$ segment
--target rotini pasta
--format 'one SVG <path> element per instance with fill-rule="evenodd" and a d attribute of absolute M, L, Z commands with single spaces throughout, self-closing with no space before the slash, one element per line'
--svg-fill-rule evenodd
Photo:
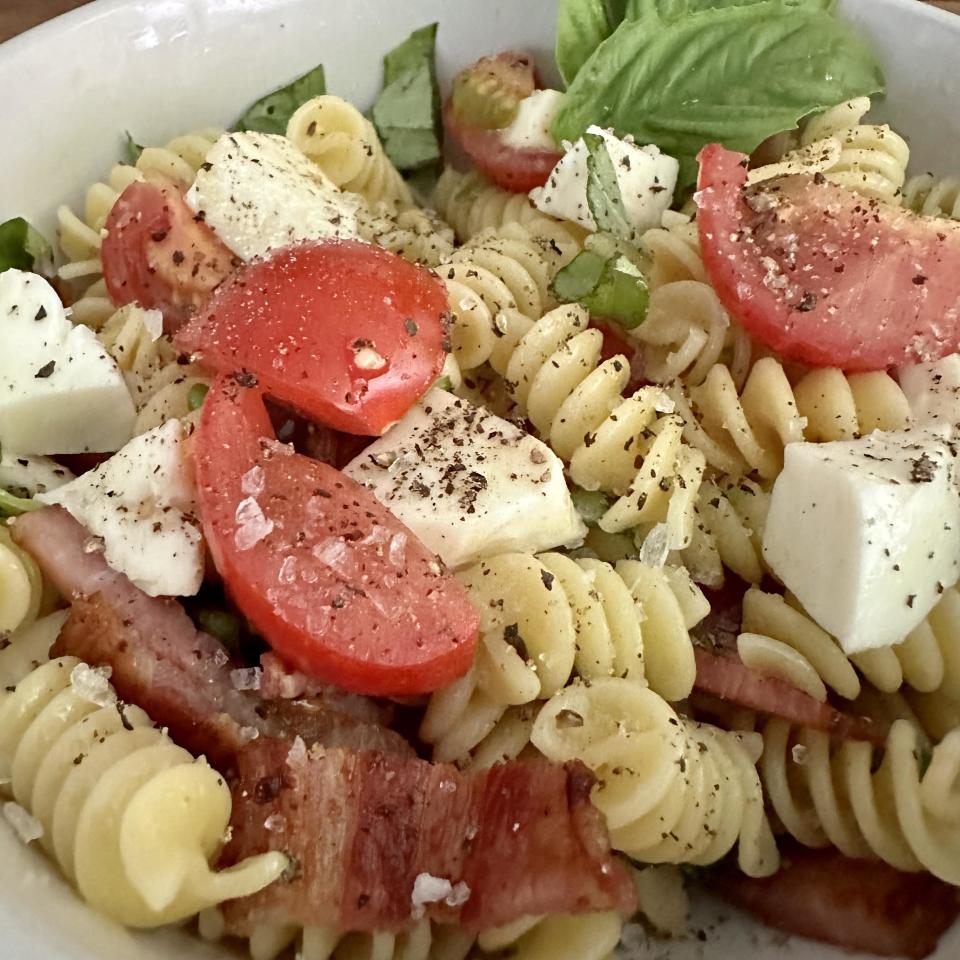
<path fill-rule="evenodd" d="M 927 216 L 960 219 L 960 178 L 954 177 L 937 178 L 932 173 L 925 173 L 910 178 L 903 189 L 903 205 L 917 213 Z"/>
<path fill-rule="evenodd" d="M 453 255 L 453 234 L 450 228 L 429 211 L 414 206 L 396 212 L 392 206 L 381 202 L 372 207 L 358 209 L 358 225 L 361 236 L 366 240 L 375 244 L 410 261 L 434 267 Z"/>
<path fill-rule="evenodd" d="M 29 624 L 38 616 L 44 599 L 44 583 L 38 567 L 31 557 L 14 543 L 6 527 L 0 522 L 0 639 Z"/>
<path fill-rule="evenodd" d="M 641 862 L 710 864 L 725 856 L 739 840 L 739 866 L 750 876 L 766 876 L 776 871 L 779 861 L 772 832 L 765 816 L 760 781 L 754 764 L 760 748 L 755 734 L 738 735 L 681 718 L 655 692 L 615 677 L 584 684 L 574 683 L 552 697 L 538 714 L 532 736 L 533 744 L 547 757 L 558 762 L 579 759 L 596 772 L 599 782 L 592 799 L 606 817 L 614 848 Z"/>
<path fill-rule="evenodd" d="M 919 733 L 908 720 L 894 722 L 879 767 L 875 767 L 874 748 L 866 741 L 848 740 L 834 744 L 827 733 L 810 729 L 792 730 L 788 722 L 772 718 L 763 729 L 764 749 L 761 764 L 763 782 L 772 807 L 786 831 L 804 845 L 812 847 L 835 846 L 845 855 L 859 859 L 876 857 L 903 871 L 926 870 L 950 884 L 960 885 L 960 801 L 956 786 L 960 769 L 960 730 L 955 730 L 934 747 L 926 770 L 921 770 Z"/>
<path fill-rule="evenodd" d="M 663 215 L 662 227 L 648 230 L 641 236 L 641 246 L 649 262 L 645 271 L 651 292 L 671 283 L 689 280 L 706 283 L 708 279 L 701 255 L 698 228 L 696 222 L 680 213 L 669 211 Z"/>
<path fill-rule="evenodd" d="M 666 570 L 627 560 L 614 567 L 599 560 L 574 560 L 557 553 L 534 555 L 513 553 L 484 560 L 459 574 L 480 614 L 481 637 L 476 660 L 468 674 L 432 696 L 421 726 L 421 739 L 433 745 L 435 759 L 487 764 L 519 754 L 527 744 L 533 723 L 532 712 L 518 709 L 559 692 L 574 674 L 588 681 L 613 676 L 650 686 L 667 699 L 680 700 L 690 693 L 696 671 L 688 628 L 704 614 L 702 594 L 679 600 L 686 584 L 673 585 Z"/>
<path fill-rule="evenodd" d="M 338 187 L 361 195 L 371 204 L 387 203 L 396 209 L 405 209 L 415 205 L 410 189 L 386 155 L 373 125 L 351 103 L 332 95 L 323 95 L 309 100 L 297 109 L 288 122 L 286 136 L 326 174 Z"/>
<path fill-rule="evenodd" d="M 722 473 L 735 477 L 755 469 L 762 478 L 773 479 L 782 469 L 784 445 L 801 440 L 816 442 L 852 439 L 876 430 L 900 430 L 909 425 L 911 416 L 908 401 L 896 381 L 883 371 L 847 375 L 834 367 L 811 370 L 792 386 L 781 364 L 772 357 L 758 359 L 739 394 L 730 371 L 723 364 L 712 368 L 701 385 L 685 389 L 676 384 L 666 389 L 683 419 L 685 441 L 704 454 L 707 464 Z"/>
<path fill-rule="evenodd" d="M 22 626 L 7 638 L 6 645 L 0 646 L 0 703 L 5 694 L 1 691 L 9 692 L 28 674 L 49 659 L 49 651 L 56 639 L 67 617 L 67 610 L 58 610 Z"/>
<path fill-rule="evenodd" d="M 847 699 L 854 700 L 861 692 L 860 673 L 881 693 L 894 693 L 905 684 L 922 693 L 941 691 L 947 698 L 960 699 L 960 646 L 957 626 L 960 620 L 960 594 L 956 587 L 949 589 L 927 618 L 899 644 L 866 651 L 848 657 L 833 638 L 787 600 L 754 587 L 745 594 L 743 604 L 743 629 L 751 638 L 740 642 L 741 656 L 747 664 L 784 677 L 819 700 L 826 700 L 827 688 Z"/>
<path fill-rule="evenodd" d="M 230 793 L 222 778 L 203 761 L 197 761 L 154 726 L 141 709 L 119 703 L 104 676 L 75 658 L 65 657 L 45 663 L 27 676 L 0 703 L 0 771 L 8 780 L 14 800 L 34 817 L 42 829 L 41 843 L 88 903 L 122 924 L 146 928 L 181 919 L 226 899 L 252 894 L 278 878 L 287 866 L 286 856 L 273 852 L 250 859 L 218 874 L 209 868 L 222 843 L 231 810 Z"/>

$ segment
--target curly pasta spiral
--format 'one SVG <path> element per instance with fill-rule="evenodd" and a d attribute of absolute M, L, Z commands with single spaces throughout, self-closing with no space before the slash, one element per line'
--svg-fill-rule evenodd
<path fill-rule="evenodd" d="M 539 713 L 532 735 L 533 744 L 547 757 L 558 762 L 579 759 L 596 772 L 599 780 L 592 799 L 606 817 L 613 847 L 640 862 L 706 865 L 724 857 L 739 840 L 739 864 L 749 876 L 767 876 L 778 868 L 778 853 L 764 811 L 760 782 L 755 766 L 756 734 L 738 735 L 679 717 L 666 702 L 650 690 L 614 677 L 570 686 L 551 698 Z"/>
<path fill-rule="evenodd" d="M 903 205 L 924 216 L 960 219 L 960 178 L 954 177 L 935 178 L 932 173 L 925 173 L 910 178 L 903 189 Z"/>
<path fill-rule="evenodd" d="M 894 722 L 878 769 L 874 765 L 874 748 L 865 741 L 848 740 L 834 744 L 827 733 L 804 728 L 794 732 L 786 721 L 772 718 L 765 726 L 761 773 L 770 804 L 788 833 L 808 847 L 834 846 L 850 858 L 878 858 L 903 871 L 928 871 L 946 882 L 960 886 L 960 799 L 957 784 L 960 773 L 960 729 L 952 732 L 934 748 L 927 771 L 921 772 L 919 760 L 920 740 L 916 728 L 906 719 Z"/>
<path fill-rule="evenodd" d="M 846 374 L 835 368 L 812 369 L 792 386 L 780 362 L 768 356 L 757 361 L 739 393 L 729 370 L 721 364 L 712 368 L 701 385 L 684 390 L 679 384 L 666 388 L 684 421 L 684 437 L 690 445 L 703 453 L 707 463 L 718 471 L 735 477 L 755 469 L 762 478 L 773 479 L 782 469 L 784 445 L 801 440 L 816 442 L 853 439 L 877 429 L 898 430 L 908 426 L 911 415 L 908 401 L 894 379 L 884 372 Z"/>
<path fill-rule="evenodd" d="M 464 243 L 483 231 L 501 229 L 511 224 L 518 224 L 530 234 L 555 246 L 571 258 L 581 249 L 587 231 L 568 221 L 562 221 L 544 214 L 533 205 L 527 195 L 508 192 L 485 180 L 476 172 L 462 173 L 448 166 L 441 175 L 434 191 L 433 200 L 440 214 L 453 226 L 458 240 Z"/>
<path fill-rule="evenodd" d="M 9 637 L 5 646 L 0 647 L 0 691 L 11 691 L 17 684 L 33 670 L 49 660 L 49 651 L 56 640 L 67 616 L 67 611 L 61 610 L 48 614 L 22 626 Z"/>
<path fill-rule="evenodd" d="M 6 527 L 0 521 L 0 639 L 33 622 L 40 611 L 44 601 L 45 588 L 43 578 L 33 558 L 14 543 Z"/>
<path fill-rule="evenodd" d="M 654 291 L 663 286 L 674 282 L 690 280 L 708 284 L 708 277 L 701 256 L 698 228 L 695 221 L 679 213 L 668 211 L 664 215 L 661 227 L 648 230 L 641 236 L 641 247 L 649 261 L 646 271 L 649 288 Z"/>
<path fill-rule="evenodd" d="M 251 894 L 277 879 L 287 866 L 287 858 L 277 852 L 258 856 L 219 874 L 209 868 L 222 843 L 231 810 L 229 790 L 220 775 L 173 743 L 139 708 L 121 705 L 102 677 L 75 658 L 63 657 L 46 663 L 25 677 L 0 704 L 0 771 L 8 777 L 15 800 L 33 815 L 43 828 L 41 842 L 90 905 L 128 926 L 151 927 L 181 919 L 226 899 Z"/>
<path fill-rule="evenodd" d="M 383 202 L 401 210 L 415 205 L 410 189 L 385 153 L 375 128 L 354 106 L 341 98 L 331 95 L 323 95 L 309 100 L 297 109 L 288 122 L 286 136 L 324 172 L 338 187 L 362 195 L 371 205 Z"/>
<path fill-rule="evenodd" d="M 681 604 L 667 570 L 627 560 L 614 567 L 596 559 L 573 560 L 558 553 L 531 554 L 511 553 L 484 560 L 459 574 L 480 615 L 481 638 L 475 663 L 468 674 L 432 696 L 419 732 L 423 740 L 432 744 L 437 761 L 464 760 L 483 766 L 519 754 L 527 744 L 534 714 L 523 706 L 552 696 L 566 685 L 573 674 L 588 680 L 614 676 L 649 685 L 669 700 L 680 700 L 689 694 L 696 673 L 689 627 L 704 614 L 704 609 Z"/>
<path fill-rule="evenodd" d="M 743 602 L 743 635 L 739 642 L 741 657 L 747 664 L 783 677 L 821 701 L 826 699 L 828 687 L 842 697 L 853 700 L 862 692 L 858 671 L 881 693 L 892 694 L 905 684 L 922 693 L 941 692 L 949 698 L 960 699 L 960 594 L 956 587 L 949 589 L 927 618 L 899 644 L 847 656 L 836 641 L 789 600 L 753 587 L 745 594 Z"/>
<path fill-rule="evenodd" d="M 379 203 L 372 207 L 358 209 L 358 226 L 362 238 L 410 261 L 435 267 L 452 255 L 454 250 L 453 231 L 432 212 L 415 206 L 396 212 L 390 204 Z"/>

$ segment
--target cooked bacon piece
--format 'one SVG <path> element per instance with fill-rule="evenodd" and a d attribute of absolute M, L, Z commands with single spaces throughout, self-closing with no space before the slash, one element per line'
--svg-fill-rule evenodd
<path fill-rule="evenodd" d="M 742 663 L 736 656 L 714 654 L 702 647 L 695 646 L 696 669 L 695 690 L 712 695 L 726 702 L 785 719 L 792 723 L 825 731 L 843 738 L 868 740 L 879 746 L 885 745 L 887 731 L 883 725 L 868 718 L 849 715 L 828 704 L 820 702 L 781 679 L 764 675 Z"/>
<path fill-rule="evenodd" d="M 73 655 L 95 665 L 108 664 L 112 669 L 112 681 L 121 697 L 142 706 L 156 722 L 170 729 L 172 737 L 192 752 L 205 754 L 220 769 L 231 770 L 237 751 L 255 735 L 292 739 L 298 735 L 307 741 L 362 750 L 384 750 L 412 754 L 412 750 L 400 735 L 313 701 L 266 701 L 245 686 L 224 648 L 213 637 L 198 631 L 177 601 L 148 597 L 123 575 L 109 568 L 101 552 L 84 550 L 91 538 L 85 529 L 59 506 L 18 517 L 13 527 L 14 538 L 35 557 L 45 576 L 73 603 L 71 613 L 51 653 Z"/>
<path fill-rule="evenodd" d="M 851 860 L 834 851 L 815 851 L 797 848 L 784 858 L 782 870 L 770 878 L 752 879 L 733 869 L 717 876 L 716 892 L 778 930 L 852 950 L 892 957 L 901 956 L 919 960 L 932 954 L 941 935 L 951 926 L 960 911 L 957 889 L 927 874 L 905 874 L 881 862 Z"/>
<path fill-rule="evenodd" d="M 249 744 L 239 755 L 240 776 L 233 788 L 232 838 L 220 862 L 228 866 L 253 852 L 279 848 L 297 859 L 297 873 L 290 882 L 274 884 L 255 896 L 225 905 L 229 930 L 248 935 L 257 924 L 328 925 L 341 930 L 397 930 L 412 919 L 414 882 L 422 873 L 449 881 L 454 889 L 451 901 L 426 904 L 431 917 L 477 929 L 501 925 L 525 915 L 617 909 L 629 914 L 635 907 L 635 893 L 624 867 L 612 858 L 603 819 L 589 799 L 593 776 L 577 763 L 559 767 L 542 761 L 510 763 L 479 771 L 461 772 L 453 766 L 391 756 L 294 747 L 262 738 Z"/>

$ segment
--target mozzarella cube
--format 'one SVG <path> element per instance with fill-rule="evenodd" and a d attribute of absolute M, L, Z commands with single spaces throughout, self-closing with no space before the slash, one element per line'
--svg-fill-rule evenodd
<path fill-rule="evenodd" d="M 0 355 L 0 448 L 8 448 L 24 456 L 115 451 L 130 438 L 135 417 L 134 405 L 120 369 L 90 328 L 72 324 L 53 287 L 40 275 L 10 269 L 0 274 L 0 330 L 4 339 Z"/>
<path fill-rule="evenodd" d="M 897 377 L 908 402 L 912 414 L 917 425 L 944 426 L 957 430 L 960 426 L 960 354 L 953 354 L 933 362 L 902 367 L 897 370 Z"/>
<path fill-rule="evenodd" d="M 587 532 L 573 504 L 563 474 L 563 464 L 549 448 L 514 425 L 443 390 L 434 388 L 394 426 L 348 465 L 343 471 L 365 486 L 451 568 L 459 568 L 485 557 L 508 551 L 538 551 L 580 543 Z"/>
<path fill-rule="evenodd" d="M 74 479 L 73 473 L 53 459 L 43 456 L 23 456 L 3 446 L 0 450 L 0 489 L 7 490 L 16 496 L 28 498 L 40 493 L 51 491 Z"/>
<path fill-rule="evenodd" d="M 613 165 L 627 217 L 636 235 L 659 225 L 664 212 L 671 207 L 679 169 L 677 160 L 660 152 L 655 145 L 640 147 L 629 139 L 623 140 L 596 126 L 590 126 L 587 133 L 602 136 Z M 589 150 L 581 137 L 573 143 L 551 173 L 545 185 L 530 191 L 530 198 L 538 209 L 552 216 L 573 221 L 590 230 L 598 229 L 587 203 L 588 160 Z"/>
<path fill-rule="evenodd" d="M 774 486 L 763 541 L 763 555 L 774 573 L 821 627 L 836 637 L 847 655 L 900 642 L 924 619 L 943 593 L 960 576 L 960 494 L 955 477 L 956 458 L 951 445 L 937 432 L 910 430 L 890 433 L 877 432 L 858 440 L 818 444 L 794 442 L 786 447 L 784 468 Z"/>
<path fill-rule="evenodd" d="M 519 101 L 515 118 L 502 132 L 503 141 L 509 146 L 519 149 L 528 149 L 548 151 L 557 150 L 557 145 L 552 134 L 552 127 L 565 95 L 561 91 L 550 89 L 542 89 Z"/>
<path fill-rule="evenodd" d="M 130 441 L 124 448 L 97 468 L 51 492 L 38 496 L 42 502 L 61 505 L 93 535 L 102 538 L 106 562 L 151 596 L 189 596 L 197 593 L 203 579 L 204 545 L 198 526 L 195 483 L 192 468 L 185 454 L 185 440 L 191 429 L 179 420 L 172 420 Z"/>
<path fill-rule="evenodd" d="M 361 203 L 359 198 L 341 191 L 291 142 L 284 137 L 253 132 L 224 134 L 209 151 L 186 198 L 188 204 L 211 228 L 230 250 L 245 261 L 300 241 L 333 238 L 354 238 L 358 236 L 357 211 Z"/>

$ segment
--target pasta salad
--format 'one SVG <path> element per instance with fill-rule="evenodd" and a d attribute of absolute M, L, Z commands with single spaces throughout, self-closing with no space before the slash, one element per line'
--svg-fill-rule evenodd
<path fill-rule="evenodd" d="M 322 65 L 261 98 L 233 122 L 144 147 L 126 132 L 114 167 L 87 190 L 82 209 L 60 206 L 55 245 L 19 216 L 0 224 L 0 554 L 0 789 L 4 818 L 24 843 L 39 846 L 90 908 L 132 929 L 189 922 L 205 940 L 239 942 L 254 960 L 457 960 L 491 957 L 609 960 L 635 922 L 662 941 L 690 937 L 688 890 L 705 887 L 782 932 L 881 956 L 929 956 L 960 911 L 960 215 L 957 180 L 911 171 L 908 141 L 871 113 L 885 86 L 876 55 L 826 0 L 559 0 L 554 63 L 511 49 L 490 52 L 440 89 L 434 57 L 439 23 L 415 31 L 384 57 L 382 90 L 367 111 L 329 91 Z"/>

